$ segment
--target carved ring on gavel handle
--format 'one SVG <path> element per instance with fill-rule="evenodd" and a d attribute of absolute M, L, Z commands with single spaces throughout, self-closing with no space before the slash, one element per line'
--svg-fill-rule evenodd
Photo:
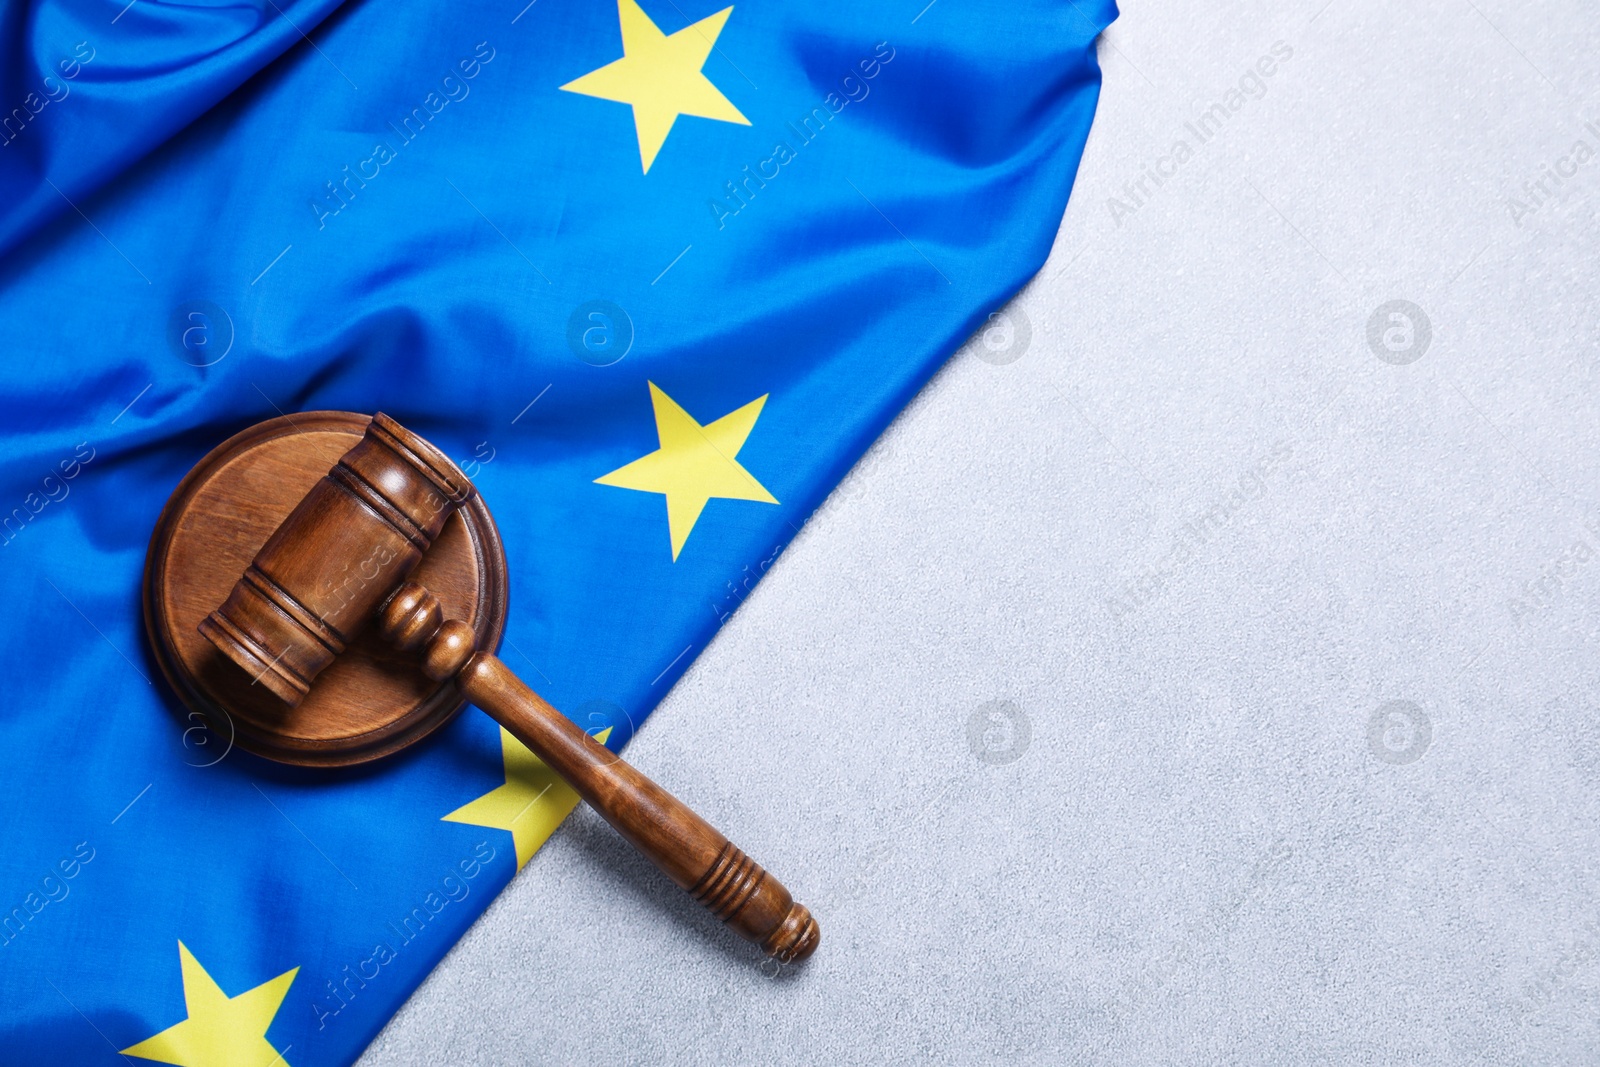
<path fill-rule="evenodd" d="M 379 412 L 368 421 L 361 436 L 276 526 L 221 604 L 198 622 L 198 634 L 237 669 L 230 675 L 201 660 L 213 693 L 268 692 L 279 705 L 279 720 L 299 722 L 297 737 L 311 731 L 296 710 L 318 700 L 315 680 L 327 670 L 336 674 L 375 616 L 388 643 L 421 655 L 422 673 L 459 705 L 462 697 L 497 719 L 666 874 L 742 936 L 784 961 L 802 960 L 816 949 L 820 930 L 809 912 L 777 881 L 697 814 L 600 744 L 527 687 L 492 653 L 500 622 L 475 627 L 458 618 L 445 621 L 441 601 L 412 576 L 437 557 L 451 517 L 460 514 L 480 531 L 477 547 L 485 558 L 499 553 L 491 522 L 466 474 L 430 443 Z M 245 478 L 228 465 L 255 441 L 248 432 L 220 446 L 220 467 L 209 455 L 179 486 L 153 538 L 147 577 L 147 622 L 163 656 L 174 649 L 169 620 L 176 604 L 186 615 L 201 596 L 197 586 L 171 588 L 172 536 L 187 529 L 197 512 L 221 525 L 239 515 Z M 333 745 L 296 742 L 290 762 L 373 758 L 419 739 L 442 720 L 435 715 L 416 726 L 403 717 L 378 722 L 374 744 L 344 729 Z M 201 512 L 195 493 L 226 481 L 227 492 Z M 253 716 L 241 739 L 271 732 L 272 716 Z M 181 692 L 192 689 L 193 671 L 172 669 L 162 662 Z M 354 418 L 323 413 L 308 439 L 326 431 L 326 421 Z M 378 684 L 382 668 L 371 658 L 365 677 Z M 277 759 L 284 753 L 264 744 L 262 752 Z M 279 470 L 259 461 L 256 471 Z"/>
<path fill-rule="evenodd" d="M 548 765 L 644 855 L 740 935 L 786 963 L 807 958 L 819 943 L 819 928 L 806 906 L 796 903 L 787 889 L 696 813 L 591 737 L 520 681 L 496 656 L 477 650 L 474 631 L 464 623 L 444 620 L 438 599 L 415 581 L 402 584 L 379 613 L 379 627 L 383 638 L 404 651 L 421 652 L 425 674 L 438 681 L 454 680 L 467 700 L 492 716 Z"/>

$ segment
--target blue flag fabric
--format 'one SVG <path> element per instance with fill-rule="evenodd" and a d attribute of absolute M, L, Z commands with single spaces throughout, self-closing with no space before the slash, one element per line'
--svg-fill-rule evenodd
<path fill-rule="evenodd" d="M 348 1064 L 572 806 L 561 790 L 524 812 L 545 769 L 473 709 L 413 750 L 346 774 L 305 773 L 251 756 L 195 731 L 147 650 L 138 599 L 146 542 L 166 497 L 195 461 L 234 431 L 284 411 L 386 411 L 457 458 L 495 512 L 511 568 L 507 660 L 555 705 L 620 748 L 846 470 L 941 363 L 1044 262 L 1065 205 L 1099 92 L 1093 40 L 1116 15 L 1111 0 L 703 6 L 629 0 L 193 3 L 38 0 L 5 9 L 0 111 L 0 305 L 8 361 L 0 401 L 0 564 L 8 597 L 0 645 L 9 690 L 0 714 L 5 786 L 0 801 L 0 1063 Z M 730 731 L 763 727 L 728 708 Z"/>
<path fill-rule="evenodd" d="M 339 0 L 267 0 L 263 3 L 172 4 L 155 0 L 119 0 L 114 5 L 33 0 L 0 7 L 0 84 L 8 95 L 0 101 L 0 253 L 4 253 L 52 217 L 67 211 L 198 116 L 293 44 L 337 7 Z"/>

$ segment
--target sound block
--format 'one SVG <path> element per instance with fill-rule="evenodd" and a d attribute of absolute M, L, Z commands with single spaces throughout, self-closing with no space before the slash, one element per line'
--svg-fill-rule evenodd
<path fill-rule="evenodd" d="M 261 547 L 306 494 L 363 435 L 371 418 L 349 412 L 311 412 L 271 419 L 238 433 L 205 456 L 181 481 L 160 515 L 147 553 L 143 595 L 146 629 L 160 667 L 177 694 L 223 740 L 279 762 L 305 766 L 344 766 L 372 761 L 416 743 L 448 722 L 465 703 L 453 682 L 435 683 L 423 674 L 416 659 L 382 644 L 374 626 L 362 631 L 343 654 L 317 678 L 306 699 L 292 709 L 198 633 L 199 622 L 222 603 Z M 451 517 L 413 575 L 440 599 L 446 616 L 471 625 L 480 649 L 494 651 L 502 635 L 507 611 L 507 575 L 503 547 L 488 507 L 477 496 Z"/>

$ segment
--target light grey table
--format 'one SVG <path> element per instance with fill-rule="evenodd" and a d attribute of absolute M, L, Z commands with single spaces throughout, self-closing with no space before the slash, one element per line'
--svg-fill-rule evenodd
<path fill-rule="evenodd" d="M 1596 268 L 1600 224 L 1600 12 L 1583 0 L 1329 1 L 1211 3 L 1132 4 L 1101 43 L 1105 93 L 1053 258 L 1010 310 L 1011 326 L 957 355 L 803 533 L 631 745 L 629 754 L 770 866 L 822 917 L 824 947 L 806 967 L 772 974 L 583 808 L 559 831 L 375 1042 L 362 1064 L 1213 1063 L 1306 1064 L 1600 1063 L 1600 667 L 1595 640 L 1600 594 L 1600 373 Z"/>

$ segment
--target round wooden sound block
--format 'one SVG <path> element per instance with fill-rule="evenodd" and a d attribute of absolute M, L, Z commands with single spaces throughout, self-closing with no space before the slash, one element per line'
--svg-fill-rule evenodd
<path fill-rule="evenodd" d="M 144 575 L 144 612 L 148 635 L 165 676 L 189 708 L 202 714 L 217 737 L 282 763 L 336 767 L 371 761 L 417 742 L 449 721 L 465 703 L 454 682 L 435 682 L 424 676 L 416 658 L 384 645 L 371 625 L 316 680 L 303 702 L 292 708 L 220 652 L 197 630 L 200 622 L 223 602 L 269 537 L 320 479 L 362 438 L 371 418 L 347 412 L 312 412 L 272 419 L 240 432 L 209 453 L 184 478 L 166 504 L 151 539 Z M 450 517 L 412 577 L 437 595 L 447 616 L 470 625 L 482 650 L 498 647 L 507 611 L 506 562 L 497 529 L 481 497 L 476 497 Z"/>

